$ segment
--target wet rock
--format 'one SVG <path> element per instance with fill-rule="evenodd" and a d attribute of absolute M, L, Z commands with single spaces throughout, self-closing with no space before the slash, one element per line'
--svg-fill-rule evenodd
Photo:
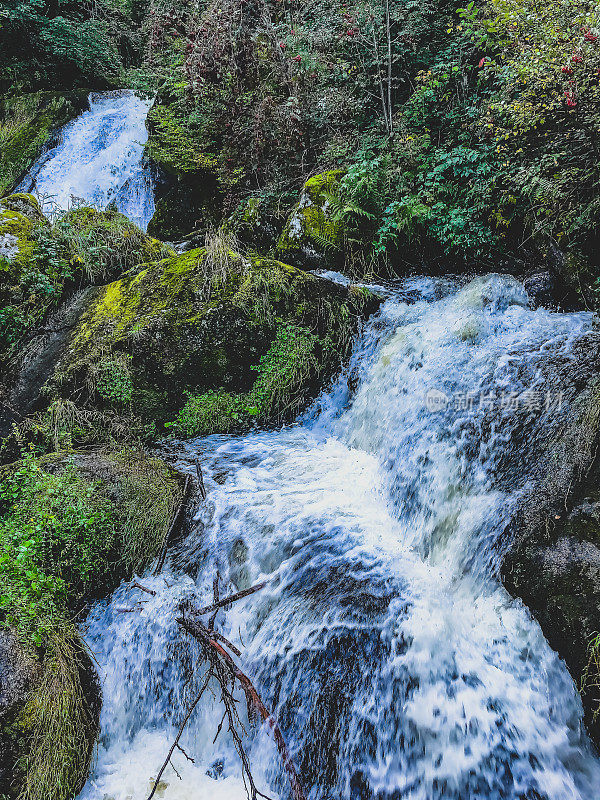
<path fill-rule="evenodd" d="M 600 475 L 597 453 L 600 434 L 600 382 L 597 377 L 598 360 L 591 357 L 581 372 L 579 389 L 566 415 L 549 424 L 544 431 L 546 441 L 539 437 L 536 475 L 529 489 L 525 491 L 520 510 L 511 526 L 509 548 L 502 567 L 502 577 L 509 591 L 523 600 L 538 620 L 550 644 L 565 661 L 576 684 L 582 686 L 589 659 L 589 649 L 593 634 L 600 632 L 600 498 L 594 494 Z M 600 720 L 594 715 L 600 699 L 590 690 L 583 693 L 586 724 L 595 742 L 600 743 Z M 574 376 L 582 365 L 575 363 L 570 370 Z M 592 357 L 594 339 L 586 344 Z M 590 675 L 590 684 L 600 676 Z"/>
<path fill-rule="evenodd" d="M 8 630 L 0 628 L 0 724 L 11 714 L 18 705 L 24 702 L 39 673 L 39 665 L 24 649 L 16 636 Z"/>
<path fill-rule="evenodd" d="M 554 297 L 556 286 L 556 279 L 550 272 L 546 271 L 533 274 L 524 280 L 524 286 L 533 307 L 546 306 L 552 306 L 554 303 Z"/>
<path fill-rule="evenodd" d="M 18 732 L 10 728 L 19 711 L 27 700 L 31 690 L 39 679 L 40 669 L 38 662 L 28 654 L 14 634 L 6 629 L 0 629 L 0 793 L 10 796 L 13 792 L 16 775 L 13 768 L 19 752 L 20 744 Z"/>
<path fill-rule="evenodd" d="M 540 271 L 532 274 L 525 279 L 523 284 L 529 298 L 531 306 L 535 308 L 542 307 L 553 309 L 570 310 L 578 307 L 578 302 L 574 293 L 557 274 L 551 271 Z"/>
<path fill-rule="evenodd" d="M 217 225 L 221 218 L 222 194 L 219 188 L 217 174 L 217 162 L 214 155 L 202 152 L 201 142 L 197 141 L 170 105 L 174 99 L 164 87 L 160 91 L 148 115 L 147 124 L 149 135 L 146 150 L 155 171 L 155 188 L 156 210 L 148 226 L 148 232 L 152 235 L 167 241 L 179 241 L 192 232 L 203 236 L 210 227 Z"/>

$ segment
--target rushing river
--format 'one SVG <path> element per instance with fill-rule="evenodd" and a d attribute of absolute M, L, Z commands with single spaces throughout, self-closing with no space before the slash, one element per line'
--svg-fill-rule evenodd
<path fill-rule="evenodd" d="M 591 800 L 599 797 L 600 765 L 583 731 L 581 702 L 567 670 L 522 604 L 507 595 L 496 575 L 512 513 L 528 483 L 531 465 L 524 437 L 539 435 L 563 401 L 549 390 L 576 345 L 591 332 L 592 315 L 530 310 L 521 284 L 509 277 L 489 276 L 461 286 L 451 280 L 410 279 L 387 291 L 385 303 L 357 340 L 351 366 L 300 422 L 281 430 L 194 440 L 175 447 L 180 466 L 192 473 L 196 456 L 203 464 L 209 497 L 198 505 L 192 530 L 172 551 L 163 576 L 142 578 L 157 596 L 123 585 L 110 600 L 94 606 L 84 629 L 98 661 L 104 695 L 98 758 L 81 800 L 144 800 L 204 671 L 194 645 L 175 623 L 175 606 L 185 596 L 210 601 L 216 571 L 232 591 L 266 579 L 267 587 L 217 618 L 221 631 L 244 652 L 240 661 L 280 720 L 310 800 Z M 222 711 L 210 695 L 204 696 L 181 741 L 194 763 L 177 752 L 157 795 L 168 800 L 241 800 L 246 797 L 233 744 L 224 732 L 213 745 Z M 257 786 L 273 799 L 290 797 L 275 748 L 264 730 L 253 728 L 248 744 Z M 140 613 L 119 613 L 139 601 Z"/>
<path fill-rule="evenodd" d="M 82 202 L 103 210 L 111 204 L 145 230 L 154 212 L 153 186 L 149 167 L 142 156 L 148 136 L 145 121 L 152 99 L 141 99 L 129 90 L 116 91 L 90 94 L 89 99 L 90 108 L 62 128 L 53 147 L 44 152 L 19 185 L 18 191 L 32 192 L 40 198 L 45 212 L 64 211 Z"/>
<path fill-rule="evenodd" d="M 218 628 L 243 651 L 240 661 L 283 728 L 309 800 L 596 800 L 600 795 L 600 764 L 583 731 L 581 701 L 564 664 L 550 648 L 526 608 L 507 594 L 496 576 L 515 510 L 528 488 L 543 444 L 562 412 L 562 388 L 577 368 L 574 354 L 592 333 L 593 316 L 529 309 L 523 288 L 515 279 L 492 275 L 464 284 L 450 279 L 410 279 L 384 290 L 386 301 L 357 339 L 350 366 L 297 424 L 280 430 L 202 439 L 173 446 L 180 468 L 193 473 L 196 457 L 202 461 L 209 497 L 198 505 L 191 531 L 171 552 L 162 576 L 142 578 L 155 597 L 126 585 L 92 609 L 84 628 L 102 680 L 103 700 L 99 754 L 80 800 L 144 800 L 203 675 L 197 647 L 177 628 L 175 609 L 183 597 L 209 601 L 217 572 L 225 592 L 266 580 L 268 586 L 217 617 Z M 38 161 L 21 186 L 65 209 L 82 199 L 102 208 L 112 203 L 144 228 L 153 211 L 152 186 L 143 158 L 147 103 L 130 92 L 91 94 L 90 109 L 64 128 L 57 145 Z M 207 693 L 191 718 L 181 743 L 193 762 L 177 750 L 156 795 L 171 800 L 241 800 L 246 796 L 235 748 L 225 731 L 213 742 L 223 711 Z M 288 799 L 288 788 L 275 747 L 264 730 L 249 727 L 249 755 L 257 787 L 273 798 Z"/>

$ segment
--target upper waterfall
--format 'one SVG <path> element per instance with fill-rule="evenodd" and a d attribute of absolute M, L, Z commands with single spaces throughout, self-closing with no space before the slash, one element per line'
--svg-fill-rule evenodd
<path fill-rule="evenodd" d="M 65 211 L 80 200 L 101 209 L 112 204 L 145 231 L 154 211 L 154 201 L 151 174 L 143 156 L 144 146 L 148 137 L 145 121 L 152 100 L 138 97 L 131 89 L 98 93 L 92 92 L 89 97 L 90 108 L 69 123 L 59 132 L 57 144 L 40 156 L 19 185 L 18 191 L 33 193 L 41 199 L 46 210 L 59 209 Z"/>

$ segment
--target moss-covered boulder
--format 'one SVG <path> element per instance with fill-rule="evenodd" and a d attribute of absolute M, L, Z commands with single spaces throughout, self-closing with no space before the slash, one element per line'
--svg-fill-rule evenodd
<path fill-rule="evenodd" d="M 333 212 L 332 202 L 337 195 L 342 171 L 335 170 L 313 176 L 305 183 L 298 202 L 289 217 L 277 244 L 277 255 L 288 263 L 305 268 L 313 268 L 330 264 L 340 260 L 344 241 L 344 227 L 342 221 L 336 218 Z"/>
<path fill-rule="evenodd" d="M 15 274 L 31 266 L 35 259 L 36 252 L 36 229 L 48 228 L 50 224 L 42 212 L 38 201 L 33 195 L 22 193 L 16 193 L 0 200 L 0 269 L 5 275 L 7 272 Z"/>
<path fill-rule="evenodd" d="M 265 198 L 260 196 L 250 196 L 241 201 L 228 219 L 227 224 L 241 241 L 250 246 L 261 251 L 267 252 L 272 251 L 279 238 L 286 219 L 279 214 L 276 207 Z"/>
<path fill-rule="evenodd" d="M 229 249 L 226 242 L 217 240 L 202 248 L 147 266 L 103 288 L 79 320 L 67 349 L 45 391 L 50 395 L 76 399 L 80 403 L 133 415 L 160 425 L 173 421 L 189 398 L 205 397 L 211 424 L 179 419 L 178 428 L 185 433 L 225 430 L 257 419 L 265 423 L 288 419 L 339 369 L 361 316 L 376 308 L 378 302 L 366 290 L 341 287 L 274 260 L 253 255 L 246 257 Z M 213 399 L 222 410 L 227 396 L 236 397 L 231 410 L 212 415 Z"/>
<path fill-rule="evenodd" d="M 146 152 L 154 166 L 159 177 L 156 187 L 156 210 L 148 226 L 149 233 L 167 241 L 178 241 L 193 231 L 203 234 L 220 222 L 222 201 L 221 192 L 218 186 L 218 161 L 214 155 L 204 151 L 202 137 L 179 112 L 178 104 L 169 94 L 168 87 L 162 87 L 148 115 L 147 122 L 149 136 L 146 147 Z"/>
<path fill-rule="evenodd" d="M 121 213 L 112 210 L 100 211 L 90 208 L 80 208 L 67 213 L 52 224 L 45 218 L 36 199 L 29 194 L 14 194 L 0 200 L 0 366 L 13 361 L 16 355 L 22 360 L 25 356 L 23 346 L 60 306 L 77 291 L 118 277 L 139 263 L 152 263 L 174 254 L 173 250 L 144 233 Z M 63 323 L 58 322 L 53 328 L 60 328 Z"/>
<path fill-rule="evenodd" d="M 30 456 L 2 471 L 0 489 L 0 578 L 3 588 L 0 619 L 0 786 L 2 796 L 32 800 L 71 800 L 84 784 L 97 737 L 100 693 L 92 661 L 73 622 L 90 600 L 111 591 L 121 579 L 144 567 L 157 555 L 182 492 L 179 477 L 167 464 L 138 450 L 106 449 L 82 453 L 55 454 L 38 460 Z"/>
<path fill-rule="evenodd" d="M 49 143 L 57 129 L 81 112 L 87 105 L 87 91 L 73 92 L 66 95 L 47 91 L 25 94 L 0 99 L 0 196 L 10 192 L 41 152 L 43 147 Z"/>
<path fill-rule="evenodd" d="M 141 263 L 151 263 L 175 254 L 171 248 L 155 238 L 145 233 L 123 214 L 113 209 L 99 211 L 90 207 L 83 207 L 71 211 L 62 217 L 58 225 L 68 239 L 74 254 L 86 271 L 91 283 L 100 283 L 117 276 Z"/>

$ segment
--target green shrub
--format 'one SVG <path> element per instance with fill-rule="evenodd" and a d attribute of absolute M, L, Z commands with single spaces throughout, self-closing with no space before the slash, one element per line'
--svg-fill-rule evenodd
<path fill-rule="evenodd" d="M 39 645 L 65 611 L 67 603 L 72 607 L 94 588 L 95 582 L 110 570 L 110 557 L 117 537 L 116 520 L 109 501 L 96 491 L 96 484 L 83 480 L 72 465 L 59 474 L 52 474 L 43 470 L 30 454 L 17 469 L 4 476 L 0 490 L 0 577 L 3 587 L 0 603 L 2 623 L 21 632 Z"/>
<path fill-rule="evenodd" d="M 319 373 L 320 363 L 315 350 L 321 343 L 319 337 L 302 326 L 289 323 L 279 323 L 275 337 L 268 351 L 262 356 L 258 365 L 252 367 L 257 377 L 250 391 L 244 394 L 232 394 L 221 390 L 190 397 L 174 421 L 165 425 L 179 435 L 188 437 L 217 433 L 226 433 L 234 429 L 246 428 L 253 422 L 263 422 L 278 423 L 290 418 L 299 410 L 305 400 L 311 378 Z"/>

